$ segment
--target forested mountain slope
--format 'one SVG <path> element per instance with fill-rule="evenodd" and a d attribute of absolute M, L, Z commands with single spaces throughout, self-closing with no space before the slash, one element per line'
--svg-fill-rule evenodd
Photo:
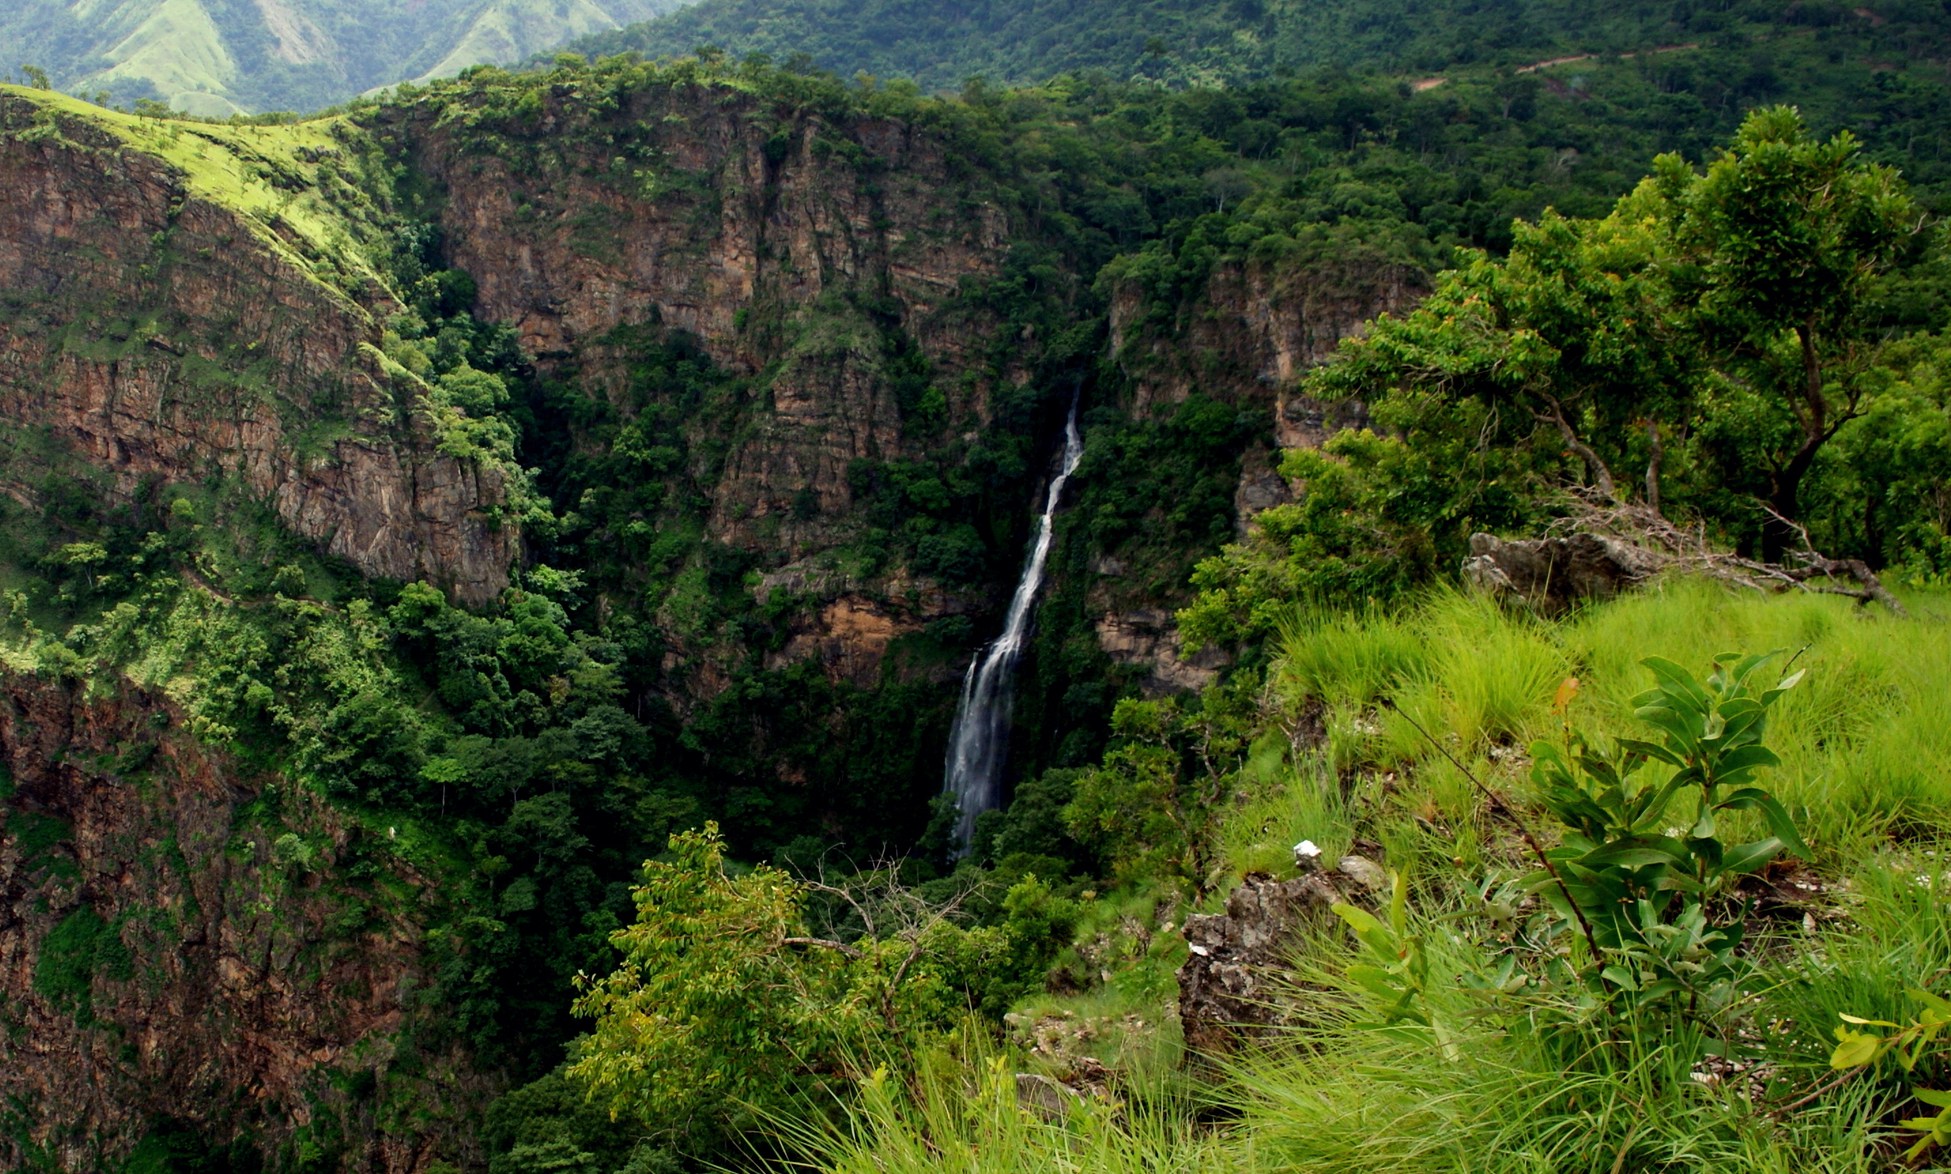
<path fill-rule="evenodd" d="M 24 63 L 43 69 L 56 87 L 77 94 L 107 93 L 120 104 L 147 98 L 202 115 L 322 108 L 376 87 L 416 78 L 450 75 L 473 63 L 516 61 L 568 39 L 607 30 L 669 10 L 676 0 L 435 0 L 411 4 L 354 0 L 19 0 L 0 11 L 0 38 L 10 70 Z"/>
<path fill-rule="evenodd" d="M 1867 7 L 1839 0 L 1806 0 L 1786 5 L 1757 0 L 1717 3 L 1631 1 L 1599 8 L 1560 0 L 1517 0 L 1493 5 L 1456 0 L 1226 0 L 1217 4 L 1192 0 L 979 0 L 949 4 L 919 0 L 705 0 L 693 6 L 633 27 L 593 36 L 570 47 L 596 55 L 629 50 L 657 57 L 713 45 L 736 56 L 760 52 L 782 62 L 803 58 L 839 74 L 911 79 L 930 92 L 957 88 L 972 76 L 1003 84 L 1030 83 L 1081 70 L 1103 70 L 1113 78 L 1171 85 L 1237 84 L 1323 67 L 1422 75 L 1469 64 L 1510 67 L 1568 55 L 1628 53 L 1687 42 L 1735 50 L 1739 74 L 1770 71 L 1777 55 L 1822 54 L 1809 37 L 1874 28 L 1880 57 L 1942 57 L 1951 17 L 1929 0 L 1892 0 Z"/>
<path fill-rule="evenodd" d="M 1585 267 L 1673 257 L 1667 236 L 1514 232 L 1513 216 L 1605 216 L 1668 149 L 1670 188 L 1734 134 L 1744 107 L 1808 86 L 1813 131 L 1859 128 L 1869 159 L 1901 164 L 1912 186 L 1877 223 L 1873 294 L 1841 316 L 1876 403 L 1806 470 L 1797 517 L 1821 548 L 1924 583 L 1951 570 L 1943 500 L 1942 259 L 1920 221 L 1945 207 L 1947 83 L 1926 60 L 1875 55 L 1894 22 L 1836 25 L 1836 59 L 1734 71 L 1705 48 L 1532 71 L 1448 67 L 1436 86 L 1329 73 L 1195 91 L 1085 77 L 945 99 L 745 59 L 487 69 L 297 124 L 239 125 L 114 113 L 38 89 L 0 91 L 0 183 L 32 197 L 0 203 L 0 812 L 1 1162 L 59 1168 L 658 1170 L 751 1157 L 726 1081 L 840 1091 L 839 1067 L 751 1048 L 682 1090 L 695 1110 L 653 1124 L 614 1123 L 559 1066 L 578 1051 L 577 976 L 612 973 L 641 862 L 710 820 L 723 838 L 680 841 L 686 867 L 769 861 L 803 876 L 882 873 L 956 913 L 921 917 L 960 951 L 953 967 L 818 949 L 825 976 L 925 975 L 917 1019 L 972 1009 L 992 1023 L 1051 969 L 1077 987 L 1184 946 L 1161 926 L 1230 873 L 1166 803 L 1218 803 L 1320 727 L 1322 708 L 1257 709 L 1273 629 L 1299 605 L 1378 607 L 1455 573 L 1474 530 L 1542 527 L 1587 465 L 1530 414 L 1560 370 L 1610 380 L 1566 409 L 1620 469 L 1644 465 L 1642 416 L 1662 421 L 1671 504 L 1717 544 L 1756 546 L 1761 473 L 1797 419 L 1755 391 L 1788 334 L 1756 353 L 1664 292 L 1657 349 L 1686 395 L 1659 401 L 1596 355 L 1522 353 L 1540 382 L 1498 383 L 1511 322 L 1465 314 L 1461 337 L 1408 312 L 1430 292 L 1474 307 L 1452 264 L 1563 338 L 1615 305 Z M 956 859 L 936 797 L 957 684 L 1007 602 L 1069 404 L 1086 437 L 1023 671 L 1010 762 L 1016 797 Z M 1309 373 L 1382 311 L 1459 372 L 1442 397 L 1371 363 L 1375 417 Z M 764 999 L 696 966 L 694 996 L 730 1013 L 819 1009 L 745 973 Z M 1117 885 L 1147 905 L 1072 951 L 1064 909 Z M 1367 712 L 1334 716 L 1353 780 L 1387 799 Z M 1435 617 L 1429 634 L 1377 639 L 1469 651 L 1503 621 Z M 1241 847 L 1282 858 L 1290 826 L 1253 808 Z M 1492 259 L 1516 247 L 1561 283 L 1498 285 Z M 1174 629 L 1200 563 L 1201 653 Z M 1403 845 L 1456 813 L 1435 805 L 1395 825 Z M 903 1008 L 854 998 L 844 1014 L 885 1026 Z M 719 924 L 724 941 L 784 947 L 770 933 Z M 776 892 L 775 873 L 731 870 L 744 892 Z"/>

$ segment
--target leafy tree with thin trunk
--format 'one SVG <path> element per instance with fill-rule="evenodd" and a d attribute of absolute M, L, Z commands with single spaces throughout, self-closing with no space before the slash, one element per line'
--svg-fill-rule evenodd
<path fill-rule="evenodd" d="M 1779 106 L 1750 114 L 1729 150 L 1700 173 L 1672 154 L 1658 159 L 1652 186 L 1663 202 L 1673 252 L 1668 271 L 1675 306 L 1691 311 L 1712 365 L 1716 392 L 1738 412 L 1741 398 L 1757 398 L 1749 427 L 1762 429 L 1758 447 L 1766 478 L 1763 558 L 1778 562 L 1796 536 L 1792 523 L 1800 517 L 1802 487 L 1821 450 L 1849 423 L 1863 415 L 1875 381 L 1866 377 L 1882 339 L 1865 297 L 1876 280 L 1896 265 L 1907 241 L 1920 227 L 1920 215 L 1894 169 L 1867 162 L 1847 131 L 1824 141 L 1810 136 L 1796 109 Z"/>

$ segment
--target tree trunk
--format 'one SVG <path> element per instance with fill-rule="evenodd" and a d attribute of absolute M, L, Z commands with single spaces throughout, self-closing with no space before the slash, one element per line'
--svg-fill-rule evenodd
<path fill-rule="evenodd" d="M 1805 409 L 1794 412 L 1803 431 L 1803 442 L 1788 463 L 1771 475 L 1769 505 L 1774 514 L 1764 520 L 1762 535 L 1762 561 L 1779 564 L 1800 536 L 1793 525 L 1799 512 L 1799 489 L 1819 450 L 1834 432 L 1828 422 L 1828 403 L 1823 393 L 1823 373 L 1815 335 L 1816 325 L 1812 314 L 1810 321 L 1796 327 L 1803 365 L 1803 385 L 1801 393 Z"/>
<path fill-rule="evenodd" d="M 1818 452 L 1828 438 L 1825 433 L 1806 434 L 1802 445 L 1788 463 L 1771 475 L 1768 505 L 1772 512 L 1764 521 L 1762 533 L 1762 562 L 1779 563 L 1801 538 L 1793 523 L 1799 520 L 1799 489 Z"/>

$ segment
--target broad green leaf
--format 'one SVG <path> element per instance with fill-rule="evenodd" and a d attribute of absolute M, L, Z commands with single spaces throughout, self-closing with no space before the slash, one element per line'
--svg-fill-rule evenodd
<path fill-rule="evenodd" d="M 1622 739 L 1618 745 L 1628 750 L 1676 767 L 1683 767 L 1685 763 L 1684 759 L 1674 754 L 1664 746 L 1649 741 L 1630 739 Z"/>
<path fill-rule="evenodd" d="M 1860 1067 L 1873 1063 L 1881 1052 L 1883 1041 L 1877 1037 L 1839 1027 L 1835 1030 L 1839 1042 L 1830 1059 L 1831 1069 L 1842 1070 Z"/>
<path fill-rule="evenodd" d="M 1399 998 L 1405 993 L 1404 988 L 1388 971 L 1366 964 L 1349 965 L 1345 973 L 1349 980 L 1365 989 L 1389 999 Z"/>
<path fill-rule="evenodd" d="M 1586 855 L 1580 862 L 1590 867 L 1617 867 L 1634 868 L 1662 865 L 1673 867 L 1685 867 L 1685 857 L 1659 847 L 1644 846 L 1630 842 L 1624 842 L 1602 847 Z"/>
<path fill-rule="evenodd" d="M 1691 832 L 1691 837 L 1696 840 L 1705 840 L 1713 838 L 1716 834 L 1716 824 L 1713 808 L 1706 808 L 1701 811 Z"/>
<path fill-rule="evenodd" d="M 1737 773 L 1765 767 L 1776 767 L 1780 765 L 1780 757 L 1764 746 L 1755 744 L 1738 747 L 1721 756 L 1715 764 L 1718 775 L 1724 778 Z"/>
<path fill-rule="evenodd" d="M 1772 836 L 1765 839 L 1735 846 L 1727 849 L 1720 863 L 1721 871 L 1734 875 L 1745 875 L 1761 868 L 1781 854 L 1786 846 L 1779 837 Z"/>
<path fill-rule="evenodd" d="M 1331 906 L 1331 911 L 1343 920 L 1358 935 L 1385 929 L 1381 922 L 1365 910 L 1343 903 L 1337 903 Z"/>
<path fill-rule="evenodd" d="M 1651 671 L 1660 682 L 1663 690 L 1675 695 L 1689 699 L 1702 709 L 1706 708 L 1710 701 L 1708 694 L 1689 671 L 1673 661 L 1655 655 L 1641 661 L 1642 666 Z"/>
<path fill-rule="evenodd" d="M 1752 794 L 1746 790 L 1736 793 L 1736 797 L 1752 801 L 1753 805 L 1761 810 L 1773 833 L 1782 840 L 1789 850 L 1804 860 L 1812 856 L 1812 851 L 1802 838 L 1791 816 L 1775 797 L 1764 791 L 1755 788 Z"/>

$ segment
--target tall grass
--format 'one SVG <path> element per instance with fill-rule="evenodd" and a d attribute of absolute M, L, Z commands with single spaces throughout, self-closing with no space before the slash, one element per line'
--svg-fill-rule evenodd
<path fill-rule="evenodd" d="M 1359 993 L 1337 977 L 1348 950 L 1332 926 L 1303 948 L 1304 1022 L 1289 1042 L 1235 1060 L 1215 1094 L 1235 1106 L 1224 1127 L 1200 1128 L 1188 1104 L 1168 1096 L 1134 1096 L 1115 1110 L 1084 1101 L 1058 1121 L 1018 1104 L 1008 1063 L 990 1051 L 931 1069 L 908 1091 L 892 1082 L 865 1095 L 847 1128 L 823 1138 L 820 1164 L 842 1171 L 1184 1170 L 1570 1172 L 1738 1170 L 1808 1174 L 1886 1169 L 1908 1089 L 1900 1074 L 1874 1071 L 1806 1098 L 1823 1079 L 1840 1014 L 1907 1020 L 1909 988 L 1944 982 L 1951 964 L 1951 598 L 1918 593 L 1904 619 L 1831 597 L 1735 595 L 1711 584 L 1678 581 L 1553 621 L 1515 614 L 1477 598 L 1446 591 L 1394 615 L 1296 613 L 1282 629 L 1267 702 L 1282 715 L 1255 745 L 1214 838 L 1235 871 L 1283 871 L 1295 840 L 1312 839 L 1332 856 L 1363 838 L 1382 844 L 1387 864 L 1413 875 L 1421 931 L 1437 975 L 1429 999 L 1443 1032 L 1365 1024 Z M 1630 700 L 1651 684 L 1641 660 L 1662 655 L 1701 673 L 1723 651 L 1771 652 L 1807 675 L 1774 711 L 1768 742 L 1783 760 L 1763 781 L 1789 805 L 1814 849 L 1810 914 L 1756 921 L 1749 950 L 1760 969 L 1743 1002 L 1751 1067 L 1733 1078 L 1698 1069 L 1699 1045 L 1670 1024 L 1642 1031 L 1588 1028 L 1535 988 L 1503 995 L 1493 1018 L 1463 979 L 1482 970 L 1498 935 L 1482 924 L 1477 888 L 1519 863 L 1509 832 L 1485 814 L 1476 788 L 1406 720 L 1411 717 L 1477 774 L 1524 806 L 1529 742 L 1562 737 L 1566 722 L 1602 739 L 1645 735 Z M 1322 746 L 1297 752 L 1288 737 L 1302 715 L 1326 727 Z M 1552 708 L 1561 680 L 1582 682 L 1567 716 Z"/>
<path fill-rule="evenodd" d="M 1010 1058 L 989 1043 L 980 1028 L 973 1028 L 922 1059 L 904 1081 L 882 1070 L 864 1084 L 837 1127 L 814 1113 L 779 1126 L 812 1168 L 851 1174 L 1255 1174 L 1262 1169 L 1253 1144 L 1236 1133 L 1201 1127 L 1191 1105 L 1159 1087 L 1125 1091 L 1125 1097 L 1068 1094 L 1045 1083 L 1040 1094 L 1026 1095 Z M 1134 1090 L 1147 1099 L 1128 1100 Z"/>
<path fill-rule="evenodd" d="M 1429 800 L 1442 811 L 1468 806 L 1467 785 L 1432 765 L 1437 756 L 1415 724 L 1435 733 L 1469 763 L 1561 733 L 1551 704 L 1559 682 L 1572 675 L 1582 683 L 1570 717 L 1581 729 L 1607 737 L 1638 735 L 1630 700 L 1650 683 L 1640 661 L 1660 655 L 1702 672 L 1717 653 L 1780 651 L 1808 674 L 1777 710 L 1769 741 L 1785 761 L 1770 783 L 1809 825 L 1805 830 L 1831 863 L 1889 835 L 1943 826 L 1951 807 L 1951 676 L 1951 627 L 1943 594 L 1919 594 L 1907 619 L 1867 610 L 1836 596 L 1735 594 L 1711 583 L 1680 580 L 1551 623 L 1508 611 L 1483 598 L 1446 590 L 1395 616 L 1295 616 L 1284 626 L 1272 687 L 1288 706 L 1319 705 L 1327 715 L 1331 762 L 1339 771 L 1425 766 L 1418 789 L 1403 801 Z M 1406 716 L 1373 708 L 1386 697 Z"/>

